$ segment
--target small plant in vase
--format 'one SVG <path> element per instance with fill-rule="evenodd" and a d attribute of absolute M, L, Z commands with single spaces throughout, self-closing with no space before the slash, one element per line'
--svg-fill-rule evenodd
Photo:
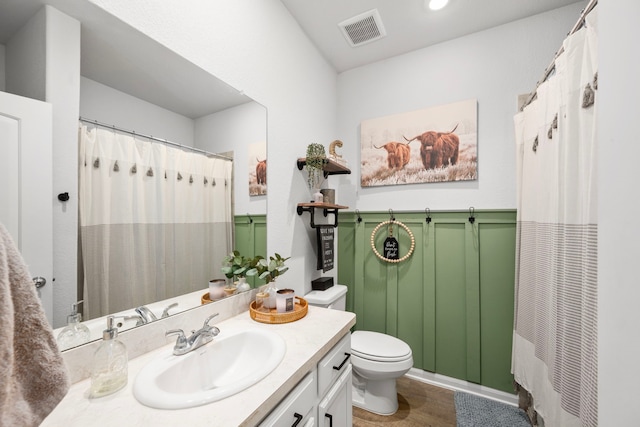
<path fill-rule="evenodd" d="M 238 278 L 238 282 L 233 282 L 225 288 L 225 292 L 230 295 L 237 291 L 239 292 L 243 292 L 250 289 L 249 285 L 246 281 L 246 277 L 256 275 L 258 271 L 256 268 L 254 259 L 245 257 L 235 250 L 224 258 L 221 270 L 225 275 L 226 277 L 231 279 Z"/>
<path fill-rule="evenodd" d="M 260 291 L 261 297 L 264 298 L 264 304 L 267 309 L 276 308 L 276 295 L 277 289 L 274 283 L 277 277 L 285 273 L 289 269 L 284 263 L 291 257 L 284 258 L 276 252 L 274 256 L 270 256 L 268 260 L 266 258 L 259 256 L 255 258 L 252 262 L 256 269 L 260 279 L 265 279 L 266 284 Z M 269 295 L 267 298 L 265 294 Z"/>
<path fill-rule="evenodd" d="M 326 161 L 326 154 L 324 146 L 322 144 L 312 143 L 307 146 L 305 168 L 308 174 L 308 186 L 311 191 L 313 191 L 314 202 L 318 203 L 322 201 L 322 195 L 320 192 L 320 186 L 324 180 L 324 165 Z"/>

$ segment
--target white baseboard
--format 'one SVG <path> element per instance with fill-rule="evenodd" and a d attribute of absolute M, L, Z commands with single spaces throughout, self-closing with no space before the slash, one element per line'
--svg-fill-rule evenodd
<path fill-rule="evenodd" d="M 488 387 L 442 375 L 425 371 L 416 368 L 412 368 L 405 376 L 412 379 L 436 386 L 456 391 L 460 391 L 476 395 L 517 407 L 518 405 L 518 398 L 516 394 L 512 394 L 497 390 Z"/>

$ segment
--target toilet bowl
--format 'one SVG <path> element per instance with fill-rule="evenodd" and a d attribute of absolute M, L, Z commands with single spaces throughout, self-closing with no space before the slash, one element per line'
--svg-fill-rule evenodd
<path fill-rule="evenodd" d="M 412 353 L 410 347 L 404 342 L 394 337 L 376 332 L 368 331 L 354 331 L 351 336 L 352 350 L 351 360 L 353 367 L 353 382 L 352 399 L 354 405 L 371 412 L 383 415 L 390 415 L 396 412 L 398 408 L 398 403 L 396 385 L 396 380 L 410 370 L 413 365 Z"/>
<path fill-rule="evenodd" d="M 406 343 L 395 337 L 377 332 L 356 330 L 351 335 L 351 361 L 353 369 L 352 384 L 352 401 L 353 405 L 374 413 L 382 415 L 390 415 L 396 412 L 398 407 L 396 380 L 407 372 L 413 365 L 412 351 Z M 341 310 L 345 310 L 347 286 L 342 285 L 336 285 L 324 291 L 313 291 L 304 297 L 310 305 Z"/>

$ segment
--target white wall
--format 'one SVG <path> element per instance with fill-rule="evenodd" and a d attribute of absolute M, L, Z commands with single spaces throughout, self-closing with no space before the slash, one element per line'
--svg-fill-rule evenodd
<path fill-rule="evenodd" d="M 80 62 L 80 22 L 48 6 L 41 9 L 11 38 L 6 47 L 6 90 L 12 93 L 48 102 L 53 105 L 53 139 L 52 160 L 54 165 L 52 178 L 53 192 L 51 202 L 53 206 L 53 277 L 50 284 L 53 288 L 53 326 L 65 323 L 71 302 L 76 302 L 76 290 L 77 274 L 75 262 L 69 263 L 70 259 L 75 260 L 77 252 L 77 128 Z M 67 191 L 70 195 L 69 202 L 59 202 L 56 195 Z"/>
<path fill-rule="evenodd" d="M 103 123 L 115 125 L 119 128 L 153 136 L 191 147 L 194 147 L 194 120 L 165 109 L 82 76 L 81 81 L 80 104 L 80 116 L 87 119 L 96 120 Z"/>
<path fill-rule="evenodd" d="M 640 233 L 636 213 L 640 211 L 640 200 L 636 186 L 640 145 L 637 141 L 638 129 L 638 107 L 637 100 L 640 95 L 640 59 L 637 54 L 640 35 L 637 19 L 640 14 L 640 3 L 636 0 L 620 0 L 615 2 L 603 1 L 598 6 L 599 48 L 599 88 L 596 99 L 599 148 L 598 153 L 598 217 L 598 317 L 599 357 L 598 376 L 599 398 L 599 426 L 638 426 L 638 404 L 640 397 L 638 382 L 640 375 L 640 323 L 637 305 L 640 301 L 640 283 L 638 279 L 638 261 L 640 257 Z"/>
<path fill-rule="evenodd" d="M 55 282 L 53 282 L 53 322 L 56 327 L 65 323 L 72 302 L 77 302 L 77 263 L 68 261 L 77 259 L 78 200 L 77 147 L 77 121 L 79 113 L 80 73 L 80 22 L 62 13 L 50 6 L 46 6 L 46 101 L 53 105 L 53 175 L 52 179 L 53 191 L 53 273 Z M 57 194 L 68 192 L 71 198 L 66 202 L 58 201 Z"/>
<path fill-rule="evenodd" d="M 428 207 L 432 210 L 465 210 L 472 206 L 476 209 L 512 209 L 516 207 L 516 171 L 513 117 L 517 110 L 517 95 L 532 91 L 571 27 L 576 21 L 584 4 L 579 3 L 521 20 L 363 67 L 344 72 L 338 76 L 338 137 L 345 143 L 342 152 L 349 162 L 353 174 L 335 179 L 338 203 L 364 210 L 423 210 Z M 432 183 L 379 187 L 360 187 L 360 123 L 364 120 L 461 101 L 477 98 L 478 108 L 478 180 L 444 183 Z"/>
<path fill-rule="evenodd" d="M 6 45 L 6 66 L 5 70 L 6 76 L 6 92 L 39 100 L 46 101 L 45 92 L 46 24 L 46 16 L 44 8 L 37 13 L 19 30 L 14 34 Z"/>
<path fill-rule="evenodd" d="M 296 169 L 296 158 L 304 155 L 307 143 L 316 142 L 328 143 L 335 139 L 336 119 L 336 74 L 317 51 L 279 0 L 221 0 L 214 2 L 206 0 L 193 0 L 188 3 L 151 0 L 132 2 L 114 2 L 106 0 L 90 0 L 95 4 L 109 12 L 240 90 L 267 108 L 268 114 L 268 181 L 269 189 L 267 197 L 268 231 L 268 250 L 270 254 L 277 252 L 285 256 L 292 255 L 289 272 L 280 278 L 281 287 L 288 286 L 302 293 L 304 288 L 310 289 L 310 281 L 317 277 L 313 255 L 316 236 L 309 231 L 308 218 L 296 215 L 296 204 L 309 198 L 303 174 Z"/>
<path fill-rule="evenodd" d="M 233 152 L 234 164 L 234 213 L 238 215 L 251 214 L 266 214 L 266 196 L 249 196 L 248 179 L 250 160 L 248 150 L 250 144 L 266 142 L 267 122 L 267 113 L 265 107 L 256 102 L 251 102 L 200 118 L 195 121 L 195 146 L 210 152 L 218 153 Z"/>

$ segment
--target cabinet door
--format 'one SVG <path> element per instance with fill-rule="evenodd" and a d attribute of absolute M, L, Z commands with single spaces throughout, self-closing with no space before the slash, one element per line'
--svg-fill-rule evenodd
<path fill-rule="evenodd" d="M 351 351 L 350 342 L 351 334 L 347 333 L 329 352 L 318 364 L 318 394 L 320 397 L 324 396 L 334 382 L 346 369 L 350 365 L 350 355 Z"/>
<path fill-rule="evenodd" d="M 260 427 L 272 427 L 307 426 L 309 421 L 313 420 L 313 416 L 315 412 L 315 404 L 317 401 L 316 388 L 317 390 L 316 377 L 316 371 L 314 370 L 303 379 L 294 389 L 269 415 L 266 419 L 261 422 Z"/>
<path fill-rule="evenodd" d="M 352 368 L 349 364 L 346 369 L 318 406 L 318 425 L 328 427 L 352 427 Z"/>

